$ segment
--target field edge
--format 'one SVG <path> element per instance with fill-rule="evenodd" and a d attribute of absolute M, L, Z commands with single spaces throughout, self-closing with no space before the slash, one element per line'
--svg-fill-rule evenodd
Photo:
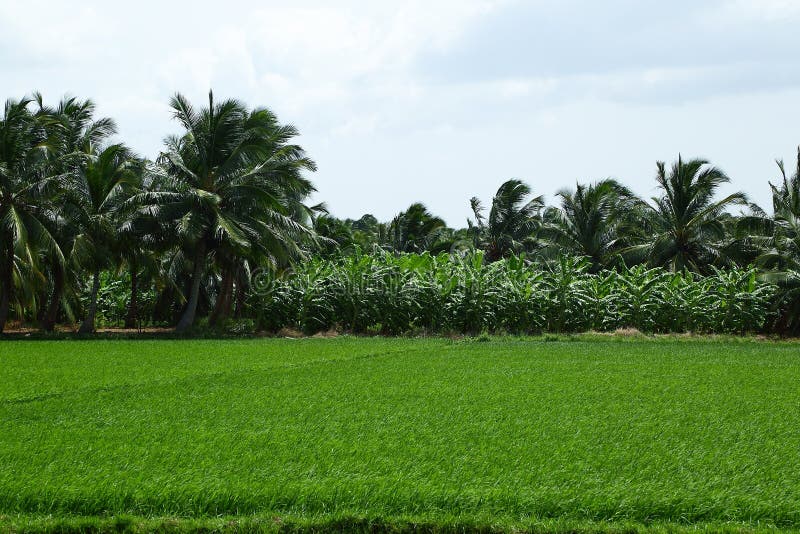
<path fill-rule="evenodd" d="M 193 517 L 150 517 L 123 515 L 103 516 L 68 516 L 0 515 L 0 532 L 17 534 L 122 533 L 234 533 L 321 533 L 325 532 L 388 533 L 529 533 L 533 534 L 556 533 L 567 534 L 600 533 L 619 534 L 650 533 L 731 533 L 800 532 L 794 528 L 780 528 L 772 524 L 725 522 L 701 523 L 686 523 L 664 522 L 643 523 L 632 521 L 600 521 L 569 519 L 531 519 L 527 521 L 455 517 L 447 518 L 413 517 L 371 517 L 351 515 L 308 517 L 293 517 L 280 514 L 265 514 L 256 516 Z"/>

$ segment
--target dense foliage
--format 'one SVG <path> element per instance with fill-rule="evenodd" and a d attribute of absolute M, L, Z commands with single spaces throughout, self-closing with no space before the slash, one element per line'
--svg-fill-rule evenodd
<path fill-rule="evenodd" d="M 206 107 L 196 108 L 179 93 L 169 103 L 182 132 L 166 139 L 163 151 L 151 162 L 116 140 L 116 125 L 112 119 L 96 117 L 93 102 L 69 97 L 50 107 L 40 95 L 7 102 L 0 120 L 0 334 L 10 321 L 51 331 L 59 325 L 90 333 L 99 326 L 165 326 L 186 332 L 199 322 L 216 329 L 238 320 L 236 329 L 296 327 L 308 332 L 335 327 L 358 332 L 479 331 L 534 332 L 632 327 L 647 331 L 756 332 L 800 334 L 800 175 L 788 173 L 781 161 L 779 184 L 772 185 L 772 216 L 739 193 L 716 197 L 728 175 L 704 160 L 679 158 L 672 165 L 656 164 L 659 195 L 647 202 L 611 178 L 558 192 L 558 206 L 549 206 L 520 179 L 506 180 L 486 206 L 478 197 L 468 201 L 474 216 L 464 228 L 450 228 L 421 202 L 413 204 L 386 223 L 368 214 L 356 220 L 335 218 L 323 204 L 306 204 L 314 188 L 307 175 L 317 167 L 295 140 L 299 130 L 280 122 L 272 111 L 235 100 L 216 101 L 210 92 Z M 263 287 L 264 277 L 280 279 L 267 294 Z"/>
<path fill-rule="evenodd" d="M 531 264 L 519 256 L 488 264 L 481 253 L 463 258 L 449 254 L 353 255 L 337 260 L 307 261 L 279 279 L 264 278 L 248 300 L 250 311 L 264 329 L 296 328 L 310 334 L 328 329 L 393 334 L 413 332 L 457 333 L 503 332 L 522 334 L 549 332 L 611 331 L 631 327 L 646 332 L 685 332 L 741 334 L 768 331 L 777 315 L 776 286 L 758 280 L 756 269 L 715 270 L 707 276 L 684 272 L 675 273 L 642 265 L 592 274 L 589 260 L 566 258 L 546 264 Z"/>

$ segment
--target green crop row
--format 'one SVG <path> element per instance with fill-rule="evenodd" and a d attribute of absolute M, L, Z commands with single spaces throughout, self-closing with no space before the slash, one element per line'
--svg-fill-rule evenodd
<path fill-rule="evenodd" d="M 487 264 L 480 253 L 465 257 L 424 254 L 359 255 L 331 260 L 315 259 L 277 277 L 261 277 L 254 285 L 247 303 L 260 328 L 276 331 L 282 328 L 297 328 L 308 334 L 333 329 L 357 333 L 401 334 L 410 332 L 453 333 L 504 332 L 522 334 L 549 332 L 611 331 L 628 328 L 657 333 L 677 333 L 686 332 L 740 334 L 764 332 L 772 329 L 777 313 L 778 286 L 760 281 L 754 269 L 717 270 L 707 277 L 691 273 L 672 273 L 660 268 L 650 269 L 642 266 L 590 274 L 588 261 L 564 257 L 552 263 L 532 264 L 522 256 Z"/>

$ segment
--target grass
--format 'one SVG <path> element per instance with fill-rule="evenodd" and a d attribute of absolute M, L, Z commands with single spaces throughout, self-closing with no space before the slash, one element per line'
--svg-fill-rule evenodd
<path fill-rule="evenodd" d="M 338 338 L 334 339 L 0 341 L 0 529 L 19 531 L 347 530 L 448 531 L 517 529 L 535 531 L 744 530 L 800 528 L 800 345 L 738 340 L 615 339 L 450 341 L 439 339 Z"/>

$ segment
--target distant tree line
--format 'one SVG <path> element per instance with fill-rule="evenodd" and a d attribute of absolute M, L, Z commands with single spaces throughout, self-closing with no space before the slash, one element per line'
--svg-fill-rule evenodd
<path fill-rule="evenodd" d="M 160 155 L 151 162 L 115 140 L 116 126 L 112 119 L 96 117 L 94 102 L 69 97 L 50 107 L 39 94 L 6 102 L 0 125 L 0 333 L 10 321 L 51 331 L 59 325 L 74 326 L 82 333 L 92 332 L 101 324 L 174 326 L 180 333 L 192 329 L 199 321 L 213 329 L 235 318 L 265 321 L 253 302 L 269 310 L 271 305 L 253 285 L 256 272 L 275 277 L 302 270 L 313 260 L 336 266 L 349 257 L 446 254 L 455 262 L 478 258 L 482 265 L 523 261 L 529 270 L 546 270 L 570 257 L 580 261 L 580 272 L 590 276 L 629 272 L 635 268 L 704 277 L 718 277 L 723 273 L 755 273 L 759 284 L 770 285 L 772 310 L 758 331 L 800 332 L 800 152 L 793 172 L 779 162 L 777 181 L 771 184 L 772 214 L 753 204 L 741 192 L 718 198 L 718 187 L 730 181 L 724 172 L 703 160 L 678 158 L 672 165 L 657 163 L 658 196 L 646 201 L 612 178 L 560 191 L 550 207 L 521 180 L 505 181 L 488 204 L 475 197 L 468 201 L 474 215 L 463 228 L 451 228 L 419 202 L 412 205 L 387 222 L 368 214 L 356 220 L 332 217 L 324 204 L 310 205 L 308 199 L 314 188 L 307 175 L 317 169 L 314 162 L 295 141 L 297 128 L 281 123 L 268 108 L 251 108 L 237 100 L 216 101 L 210 92 L 207 104 L 197 109 L 179 93 L 169 103 L 183 133 L 166 139 Z"/>

